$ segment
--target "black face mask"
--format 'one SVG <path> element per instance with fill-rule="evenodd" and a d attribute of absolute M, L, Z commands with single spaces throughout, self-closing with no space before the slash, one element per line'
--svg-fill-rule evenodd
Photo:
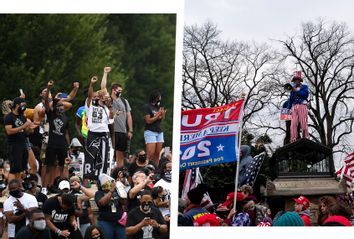
<path fill-rule="evenodd" d="M 98 106 L 99 104 L 99 99 L 94 99 L 93 98 L 92 103 L 94 106 Z"/>
<path fill-rule="evenodd" d="M 19 107 L 18 110 L 19 114 L 23 114 L 26 109 L 26 107 L 27 106 L 23 105 Z"/>
<path fill-rule="evenodd" d="M 165 172 L 163 177 L 166 181 L 171 182 L 172 174 L 172 172 L 171 171 L 167 171 Z"/>
<path fill-rule="evenodd" d="M 20 198 L 21 197 L 21 193 L 22 193 L 20 189 L 16 189 L 18 190 L 9 191 L 9 194 L 14 197 L 16 198 Z"/>
<path fill-rule="evenodd" d="M 146 212 L 150 211 L 151 207 L 151 205 L 152 203 L 145 202 L 141 204 L 141 207 L 144 212 Z"/>
<path fill-rule="evenodd" d="M 36 186 L 31 182 L 23 182 L 23 188 L 26 190 L 30 190 L 34 187 Z"/>
<path fill-rule="evenodd" d="M 121 92 L 117 92 L 116 95 L 118 98 L 121 96 Z"/>
<path fill-rule="evenodd" d="M 146 161 L 146 155 L 140 155 L 138 158 L 138 162 L 141 163 L 147 162 Z"/>

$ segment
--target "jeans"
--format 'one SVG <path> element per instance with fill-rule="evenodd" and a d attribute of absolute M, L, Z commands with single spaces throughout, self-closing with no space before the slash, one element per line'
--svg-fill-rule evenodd
<path fill-rule="evenodd" d="M 97 224 L 98 228 L 99 226 L 103 232 L 104 236 L 105 239 L 126 239 L 126 236 L 125 227 L 122 226 L 117 223 L 119 222 L 112 222 L 100 220 L 98 220 Z"/>
<path fill-rule="evenodd" d="M 83 237 L 85 236 L 85 233 L 87 229 L 91 224 L 89 223 L 85 224 L 80 224 L 80 230 Z"/>

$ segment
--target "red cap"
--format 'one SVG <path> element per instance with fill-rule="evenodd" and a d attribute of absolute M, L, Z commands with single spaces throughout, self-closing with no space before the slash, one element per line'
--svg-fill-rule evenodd
<path fill-rule="evenodd" d="M 293 198 L 293 200 L 298 204 L 302 204 L 303 206 L 304 211 L 306 209 L 310 206 L 310 202 L 306 197 L 302 196 L 298 197 L 300 198 Z"/>
<path fill-rule="evenodd" d="M 202 216 L 197 218 L 194 222 L 194 226 L 221 226 L 221 220 L 217 215 L 213 214 L 206 214 Z"/>

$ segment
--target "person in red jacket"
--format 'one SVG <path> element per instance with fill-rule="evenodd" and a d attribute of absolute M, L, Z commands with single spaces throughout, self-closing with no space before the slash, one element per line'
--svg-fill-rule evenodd
<path fill-rule="evenodd" d="M 312 225 L 310 217 L 310 210 L 308 209 L 310 205 L 310 201 L 305 197 L 303 196 L 298 197 L 300 198 L 293 198 L 294 202 L 295 200 L 295 206 L 294 204 L 295 210 L 295 212 L 297 212 L 304 222 L 305 226 L 310 226 Z"/>

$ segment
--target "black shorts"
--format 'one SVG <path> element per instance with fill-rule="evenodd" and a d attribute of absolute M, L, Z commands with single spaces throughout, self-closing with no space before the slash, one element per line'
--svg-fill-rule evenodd
<path fill-rule="evenodd" d="M 67 150 L 66 148 L 57 148 L 49 147 L 49 145 L 46 149 L 46 157 L 45 162 L 46 166 L 54 166 L 58 164 L 59 166 L 63 166 L 65 161 L 65 157 L 66 159 L 68 155 Z"/>
<path fill-rule="evenodd" d="M 8 157 L 10 164 L 10 173 L 19 173 L 26 170 L 27 169 L 28 155 L 28 151 L 26 147 L 26 143 L 21 143 L 19 144 L 9 144 L 8 147 Z"/>
<path fill-rule="evenodd" d="M 116 132 L 115 133 L 115 149 L 118 151 L 125 152 L 127 148 L 127 144 L 128 138 L 126 133 Z"/>

